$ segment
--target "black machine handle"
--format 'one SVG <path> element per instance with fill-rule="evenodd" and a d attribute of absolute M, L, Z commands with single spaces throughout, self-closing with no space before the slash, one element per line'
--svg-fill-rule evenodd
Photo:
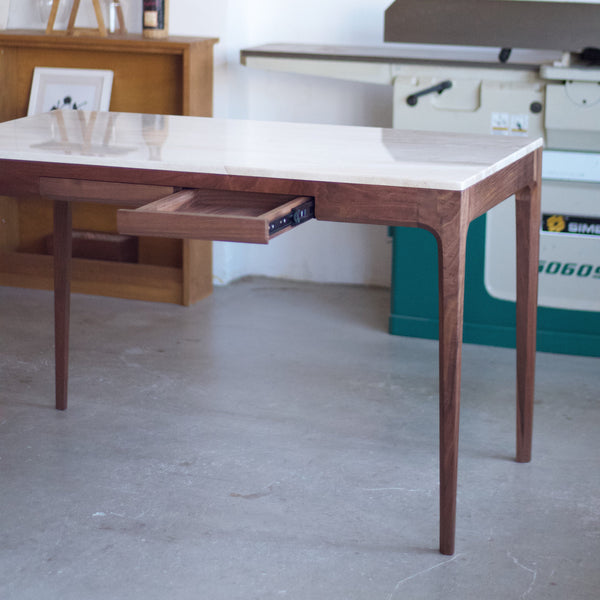
<path fill-rule="evenodd" d="M 452 87 L 452 83 L 450 80 L 446 80 L 435 85 L 415 93 L 407 97 L 406 101 L 409 106 L 416 106 L 418 102 L 418 98 L 422 96 L 437 92 L 439 94 Z"/>
<path fill-rule="evenodd" d="M 509 60 L 512 50 L 511 48 L 502 48 L 499 54 L 498 58 L 500 62 L 504 64 L 505 63 Z"/>

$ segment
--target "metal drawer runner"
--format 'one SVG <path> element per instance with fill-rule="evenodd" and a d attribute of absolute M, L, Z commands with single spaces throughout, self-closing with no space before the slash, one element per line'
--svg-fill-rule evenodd
<path fill-rule="evenodd" d="M 120 233 L 133 235 L 245 242 L 266 244 L 274 237 L 314 217 L 314 199 L 310 197 L 211 190 L 186 189 L 152 202 L 134 210 L 122 209 L 117 212 L 117 226 Z"/>

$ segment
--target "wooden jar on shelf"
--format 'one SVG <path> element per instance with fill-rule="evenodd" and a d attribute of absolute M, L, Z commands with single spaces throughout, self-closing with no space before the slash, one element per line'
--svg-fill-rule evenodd
<path fill-rule="evenodd" d="M 140 33 L 106 37 L 48 36 L 36 31 L 9 30 L 0 33 L 0 122 L 21 117 L 27 113 L 34 66 L 69 68 L 111 69 L 114 73 L 110 110 L 118 112 L 137 112 L 152 115 L 181 115 L 212 116 L 213 46 L 219 40 L 212 38 L 171 37 L 163 39 L 145 39 Z M 190 305 L 212 292 L 212 242 L 192 240 L 175 240 L 143 237 L 139 239 L 137 262 L 79 258 L 73 259 L 73 291 L 101 295 Z M 52 289 L 52 259 L 47 250 L 47 238 L 52 232 L 51 203 L 35 198 L 0 198 L 0 285 Z M 72 227 L 79 230 L 104 233 L 116 233 L 116 208 L 104 205 L 75 203 Z M 148 116 L 148 137 L 149 151 L 160 142 L 152 128 L 159 117 Z"/>
<path fill-rule="evenodd" d="M 142 0 L 143 9 L 142 21 L 143 33 L 144 37 L 153 38 L 163 38 L 168 35 L 169 19 L 169 0 Z"/>

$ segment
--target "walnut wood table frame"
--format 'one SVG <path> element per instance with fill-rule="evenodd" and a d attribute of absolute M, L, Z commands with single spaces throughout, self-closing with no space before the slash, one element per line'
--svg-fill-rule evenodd
<path fill-rule="evenodd" d="M 408 132 L 365 128 L 218 120 L 189 117 L 168 117 L 161 160 L 151 159 L 144 145 L 143 117 L 137 114 L 70 113 L 48 114 L 0 124 L 0 194 L 39 194 L 54 202 L 56 408 L 67 409 L 71 231 L 71 202 L 110 202 L 123 208 L 118 215 L 119 230 L 126 233 L 258 242 L 267 243 L 274 222 L 286 229 L 286 220 L 311 203 L 317 220 L 421 227 L 430 230 L 437 239 L 439 251 L 439 313 L 440 552 L 454 553 L 464 284 L 467 229 L 471 221 L 510 196 L 516 194 L 517 285 L 516 461 L 528 462 L 531 457 L 535 356 L 541 165 L 541 140 Z M 111 122 L 111 130 L 102 127 Z"/>

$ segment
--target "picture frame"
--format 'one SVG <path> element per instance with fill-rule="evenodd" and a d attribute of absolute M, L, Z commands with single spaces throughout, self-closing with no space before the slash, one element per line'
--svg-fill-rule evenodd
<path fill-rule="evenodd" d="M 58 68 L 35 67 L 33 77 L 28 110 L 27 114 L 32 115 L 57 110 L 81 109 L 85 110 L 108 111 L 110 103 L 114 73 L 110 70 Z"/>

